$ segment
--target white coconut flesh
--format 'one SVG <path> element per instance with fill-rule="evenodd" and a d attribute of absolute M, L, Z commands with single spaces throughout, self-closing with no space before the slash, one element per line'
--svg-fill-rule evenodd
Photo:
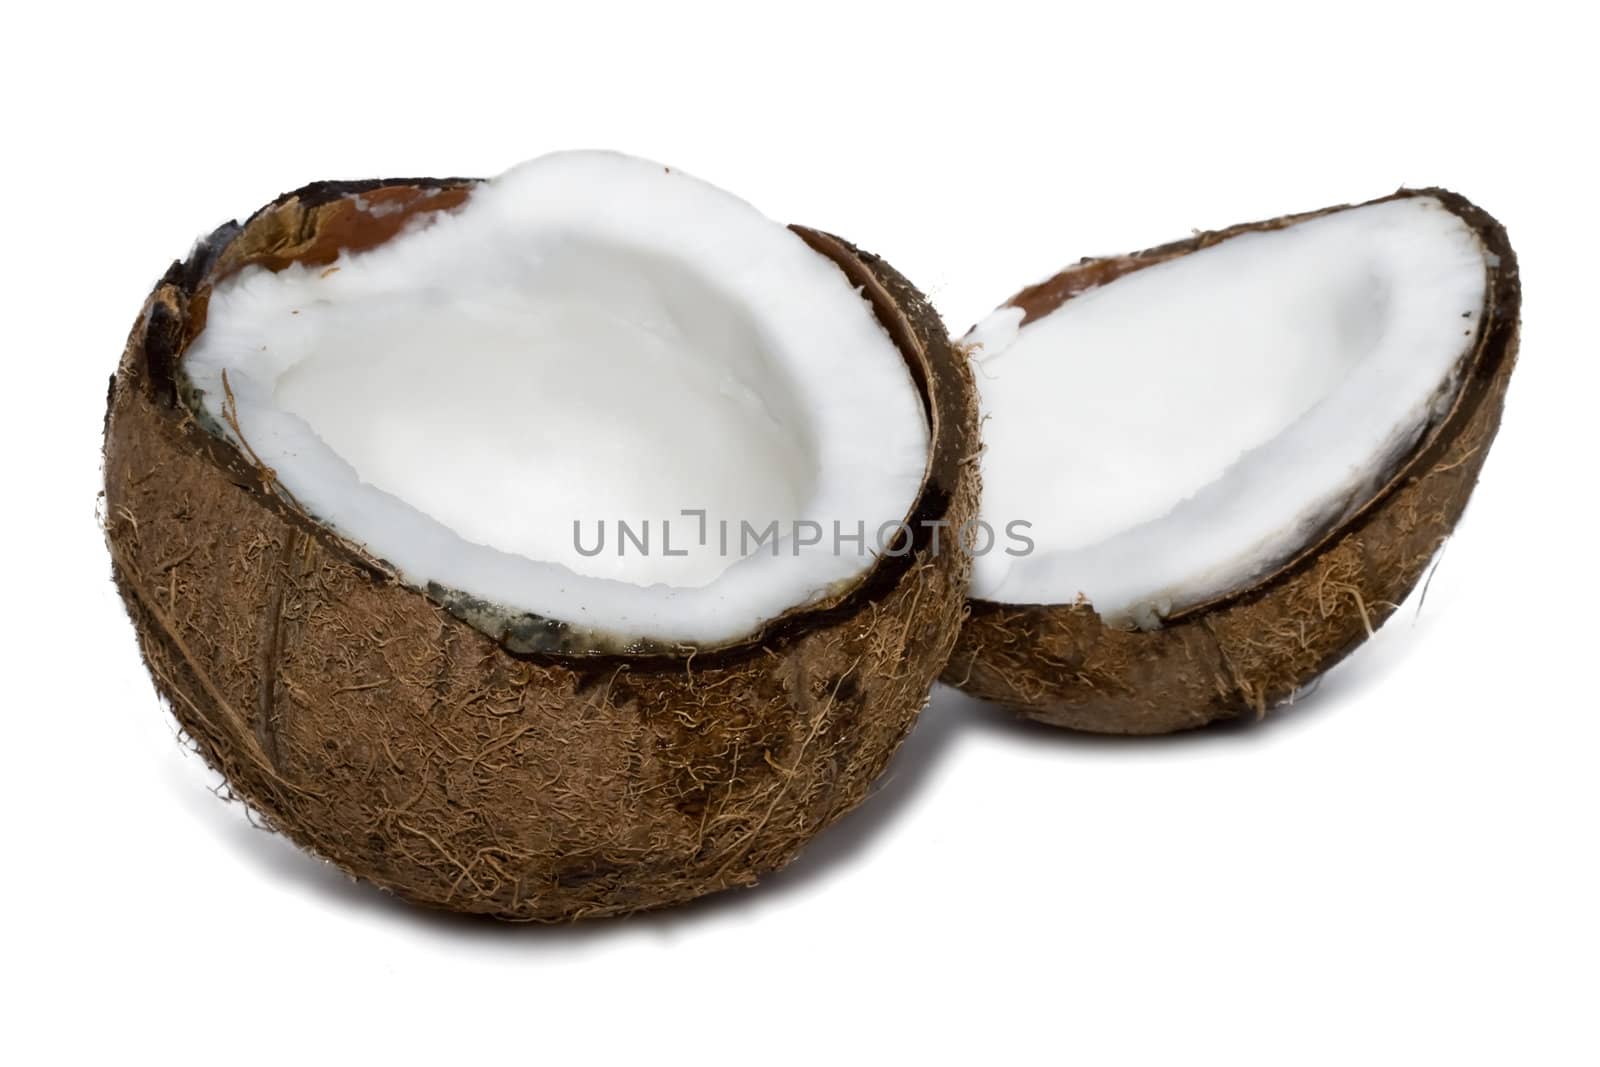
<path fill-rule="evenodd" d="M 1365 503 L 1452 403 L 1479 325 L 1491 256 L 1465 222 L 1432 197 L 1413 197 L 1337 212 L 1272 231 L 1242 234 L 1196 252 L 1124 275 L 1022 325 L 1023 309 L 1004 307 L 974 328 L 986 448 L 982 458 L 984 519 L 997 531 L 1018 520 L 1034 547 L 1002 538 L 1017 554 L 998 549 L 977 559 L 971 594 L 981 599 L 1015 604 L 1067 604 L 1084 597 L 1110 622 L 1151 627 L 1171 613 L 1247 587 L 1285 562 Z"/>
<path fill-rule="evenodd" d="M 306 512 L 422 588 L 436 586 L 483 601 L 491 613 L 555 620 L 613 639 L 695 645 L 737 640 L 775 617 L 847 587 L 872 567 L 880 551 L 875 531 L 906 518 L 922 486 L 929 450 L 928 420 L 903 356 L 838 267 L 743 201 L 673 169 L 613 153 L 579 152 L 539 158 L 475 189 L 459 210 L 421 214 L 399 237 L 323 268 L 248 269 L 218 283 L 183 368 L 209 424 L 247 448 Z"/>

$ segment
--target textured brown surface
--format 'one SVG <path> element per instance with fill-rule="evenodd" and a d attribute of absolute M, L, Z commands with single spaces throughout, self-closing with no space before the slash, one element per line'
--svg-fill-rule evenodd
<path fill-rule="evenodd" d="M 272 827 L 359 877 L 423 904 L 518 919 L 558 920 L 656 907 L 754 881 L 786 863 L 809 838 L 859 803 L 914 721 L 954 643 L 969 566 L 960 552 L 933 553 L 924 534 L 902 560 L 884 559 L 858 588 L 815 611 L 796 613 L 739 647 L 638 656 L 518 653 L 392 578 L 384 564 L 335 539 L 275 490 L 272 474 L 198 427 L 177 399 L 171 372 L 202 323 L 207 284 L 240 263 L 327 262 L 330 241 L 362 246 L 386 238 L 348 204 L 356 193 L 448 209 L 469 181 L 319 184 L 280 199 L 243 226 L 226 226 L 170 272 L 149 299 L 111 386 L 106 435 L 106 532 L 115 576 L 157 687 L 204 756 Z M 977 513 L 976 406 L 971 373 L 926 302 L 891 267 L 823 233 L 796 231 L 864 287 L 923 388 L 934 427 L 931 472 L 914 514 L 960 524 Z M 431 186 L 447 191 L 424 202 L 404 189 Z"/>
<path fill-rule="evenodd" d="M 1300 556 L 1252 587 L 1177 614 L 1161 629 L 1148 632 L 1108 628 L 1089 605 L 1010 605 L 975 600 L 943 680 L 963 690 L 1046 723 L 1095 732 L 1155 735 L 1245 715 L 1260 717 L 1350 653 L 1384 622 L 1417 582 L 1463 512 L 1499 423 L 1517 346 L 1520 287 L 1516 259 L 1501 225 L 1459 196 L 1438 189 L 1395 194 L 1436 196 L 1471 225 L 1497 258 L 1464 385 L 1451 412 L 1399 466 L 1385 487 L 1353 518 L 1308 547 Z M 1125 257 L 1086 261 L 1012 299 L 1031 319 L 1046 314 L 1074 295 L 1144 267 L 1197 250 L 1242 232 L 1277 228 L 1327 211 L 1231 228 Z"/>

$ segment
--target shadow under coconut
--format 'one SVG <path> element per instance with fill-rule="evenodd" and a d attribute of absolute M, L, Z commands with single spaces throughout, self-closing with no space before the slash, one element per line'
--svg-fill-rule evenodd
<path fill-rule="evenodd" d="M 1206 745 L 1258 745 L 1361 699 L 1389 674 L 1427 630 L 1414 598 L 1371 640 L 1291 704 L 1270 710 L 1264 720 L 1234 719 L 1187 732 L 1151 737 L 1128 737 L 1079 733 L 1027 720 L 941 685 L 869 798 L 808 845 L 792 864 L 750 889 L 725 891 L 684 905 L 630 916 L 562 925 L 519 924 L 420 908 L 348 877 L 332 865 L 298 849 L 285 838 L 262 829 L 231 804 L 221 804 L 197 790 L 188 775 L 174 775 L 172 784 L 206 825 L 262 871 L 292 889 L 438 937 L 484 941 L 508 948 L 581 946 L 591 942 L 646 933 L 667 938 L 695 926 L 766 907 L 816 885 L 869 850 L 918 797 L 964 733 L 985 734 L 1026 746 L 1109 747 L 1166 759 L 1177 749 Z"/>

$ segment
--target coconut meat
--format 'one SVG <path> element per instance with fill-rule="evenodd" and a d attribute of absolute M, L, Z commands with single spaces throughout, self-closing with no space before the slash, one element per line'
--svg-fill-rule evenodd
<path fill-rule="evenodd" d="M 1018 520 L 1033 544 L 990 552 L 976 560 L 972 596 L 1016 604 L 1063 604 L 1086 598 L 1109 622 L 1153 626 L 1167 614 L 1249 586 L 1363 505 L 1450 406 L 1481 324 L 1489 254 L 1469 226 L 1436 199 L 1419 195 L 1336 212 L 1274 230 L 1248 233 L 1134 272 L 1078 295 L 1024 326 L 1021 307 L 1003 307 L 972 331 L 985 424 L 983 517 L 997 531 Z"/>
<path fill-rule="evenodd" d="M 460 209 L 423 214 L 393 240 L 325 267 L 249 268 L 216 284 L 203 328 L 181 363 L 202 421 L 250 454 L 310 516 L 394 567 L 409 584 L 473 597 L 491 615 L 559 620 L 606 643 L 649 641 L 694 645 L 726 642 L 857 581 L 878 557 L 873 531 L 910 513 L 926 470 L 930 428 L 903 356 L 842 272 L 790 231 L 724 191 L 658 164 L 605 152 L 545 156 L 476 187 Z M 864 526 L 864 545 L 847 539 Z M 776 522 L 777 541 L 760 538 Z"/>

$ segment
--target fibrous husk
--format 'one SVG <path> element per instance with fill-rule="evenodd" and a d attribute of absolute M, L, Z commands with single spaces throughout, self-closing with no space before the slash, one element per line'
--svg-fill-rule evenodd
<path fill-rule="evenodd" d="M 1446 190 L 1401 190 L 1395 197 L 1434 196 L 1473 228 L 1490 254 L 1489 282 L 1476 339 L 1454 407 L 1397 466 L 1379 491 L 1351 518 L 1306 547 L 1297 557 L 1253 585 L 1172 616 L 1158 630 L 1132 630 L 1108 626 L 1088 603 L 1016 605 L 974 600 L 943 681 L 1042 722 L 1081 730 L 1118 734 L 1159 734 L 1243 716 L 1260 717 L 1329 669 L 1372 635 L 1418 582 L 1463 512 L 1498 426 L 1518 344 L 1520 287 L 1516 258 L 1502 226 L 1467 200 Z M 1086 260 L 1017 295 L 1008 304 L 1025 310 L 1025 321 L 1047 314 L 1080 293 L 1244 232 L 1274 229 L 1348 207 L 1237 226 L 1126 256 Z"/>
<path fill-rule="evenodd" d="M 115 577 L 158 689 L 205 758 L 270 826 L 352 874 L 420 904 L 515 919 L 554 920 L 632 912 L 750 883 L 787 863 L 810 837 L 857 805 L 913 723 L 954 643 L 970 566 L 961 552 L 936 552 L 928 522 L 963 523 L 977 514 L 976 403 L 971 373 L 926 302 L 892 267 L 830 235 L 795 229 L 861 287 L 904 355 L 929 410 L 932 443 L 928 478 L 909 518 L 915 533 L 906 555 L 882 557 L 859 585 L 816 607 L 792 612 L 736 646 L 643 654 L 519 653 L 397 580 L 388 568 L 314 522 L 249 456 L 199 427 L 177 394 L 175 372 L 187 343 L 202 329 L 210 284 L 244 265 L 322 264 L 389 239 L 417 213 L 452 209 L 470 196 L 471 179 L 320 183 L 284 196 L 241 225 L 226 225 L 170 270 L 149 298 L 111 383 L 105 436 L 106 532 Z"/>

